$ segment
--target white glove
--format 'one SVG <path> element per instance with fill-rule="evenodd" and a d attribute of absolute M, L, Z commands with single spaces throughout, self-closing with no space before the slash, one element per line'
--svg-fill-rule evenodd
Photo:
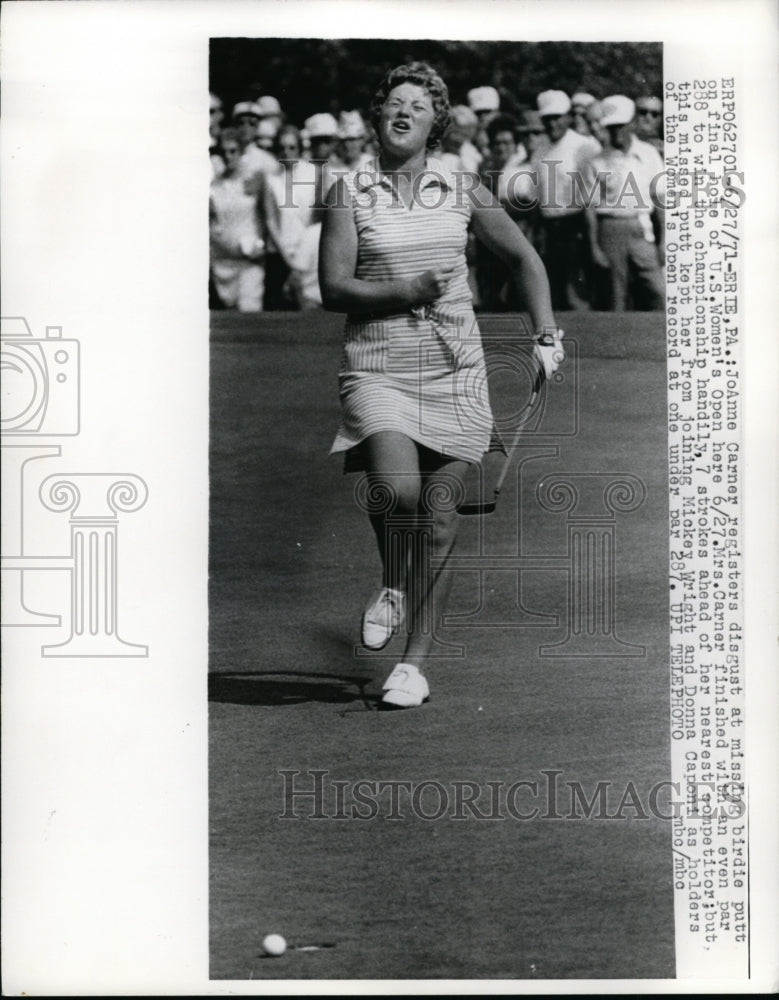
<path fill-rule="evenodd" d="M 563 331 L 559 329 L 553 332 L 550 330 L 537 340 L 534 345 L 534 355 L 543 367 L 546 378 L 550 379 L 554 373 L 563 362 L 565 358 L 565 353 L 562 345 Z"/>

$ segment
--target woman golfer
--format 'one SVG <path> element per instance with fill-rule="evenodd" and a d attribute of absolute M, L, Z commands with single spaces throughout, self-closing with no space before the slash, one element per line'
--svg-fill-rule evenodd
<path fill-rule="evenodd" d="M 320 247 L 320 284 L 325 308 L 346 313 L 344 350 L 339 378 L 342 419 L 331 453 L 346 452 L 345 471 L 365 471 L 367 488 L 358 498 L 371 519 L 383 566 L 382 590 L 362 616 L 362 642 L 369 649 L 381 649 L 405 624 L 407 636 L 405 653 L 384 683 L 383 707 L 407 708 L 421 705 L 430 695 L 423 669 L 433 641 L 432 621 L 443 612 L 452 579 L 443 569 L 457 539 L 457 489 L 470 463 L 480 462 L 489 447 L 493 425 L 481 339 L 473 311 L 464 249 L 469 229 L 514 270 L 536 330 L 538 357 L 549 375 L 563 359 L 546 274 L 539 257 L 494 197 L 471 174 L 453 173 L 429 154 L 440 142 L 450 123 L 447 85 L 425 63 L 413 63 L 390 70 L 373 99 L 370 113 L 380 149 L 377 159 L 340 179 L 329 191 Z"/>

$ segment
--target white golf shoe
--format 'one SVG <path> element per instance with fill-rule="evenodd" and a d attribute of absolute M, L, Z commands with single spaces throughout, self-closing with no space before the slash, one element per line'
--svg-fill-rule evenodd
<path fill-rule="evenodd" d="M 402 627 L 405 617 L 405 594 L 401 591 L 388 588 L 383 588 L 377 599 L 365 610 L 362 619 L 362 642 L 367 649 L 379 650 L 386 646 L 393 634 Z"/>
<path fill-rule="evenodd" d="M 383 685 L 384 695 L 382 699 L 382 705 L 392 708 L 408 708 L 421 706 L 429 697 L 429 688 L 425 678 L 416 666 L 404 663 L 398 663 Z"/>

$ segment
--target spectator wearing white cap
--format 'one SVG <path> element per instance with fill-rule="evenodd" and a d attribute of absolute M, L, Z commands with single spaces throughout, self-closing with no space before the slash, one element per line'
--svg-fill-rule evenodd
<path fill-rule="evenodd" d="M 284 122 L 284 117 L 280 103 L 274 96 L 264 95 L 257 98 L 255 102 L 257 106 L 262 120 L 269 123 L 275 127 L 274 136 Z"/>
<path fill-rule="evenodd" d="M 480 86 L 469 91 L 467 95 L 468 106 L 475 113 L 482 124 L 486 124 L 486 120 L 500 110 L 500 97 L 498 92 L 493 86 Z"/>
<path fill-rule="evenodd" d="M 443 137 L 441 159 L 449 169 L 477 172 L 484 158 L 474 144 L 473 140 L 479 128 L 479 121 L 475 113 L 470 108 L 463 105 L 455 105 L 450 110 L 451 124 L 449 130 Z"/>
<path fill-rule="evenodd" d="M 234 105 L 232 116 L 232 120 L 238 134 L 242 149 L 239 168 L 242 176 L 247 180 L 253 179 L 257 173 L 273 173 L 277 167 L 276 161 L 272 155 L 257 145 L 257 129 L 262 116 L 256 102 L 244 101 Z"/>
<path fill-rule="evenodd" d="M 594 154 L 600 151 L 601 146 L 593 137 L 579 135 L 570 128 L 571 101 L 566 92 L 548 89 L 537 96 L 538 111 L 549 140 L 548 148 L 533 158 L 531 174 L 535 187 L 532 193 L 539 208 L 543 242 L 543 255 L 549 277 L 555 310 L 587 308 L 588 276 L 587 242 L 582 193 L 583 170 Z"/>
<path fill-rule="evenodd" d="M 490 144 L 486 129 L 489 122 L 498 112 L 500 108 L 500 96 L 497 90 L 491 86 L 481 86 L 468 91 L 467 97 L 468 107 L 477 115 L 478 127 L 472 140 L 481 156 L 486 159 L 490 154 Z"/>
<path fill-rule="evenodd" d="M 340 112 L 338 125 L 339 147 L 339 158 L 348 170 L 355 170 L 362 169 L 372 158 L 372 154 L 366 150 L 366 144 L 368 137 L 368 129 L 362 116 L 358 110 Z"/>
<path fill-rule="evenodd" d="M 595 102 L 596 98 L 591 94 L 581 91 L 573 94 L 571 98 L 571 108 L 572 124 L 573 130 L 579 134 L 586 136 L 592 134 L 590 128 L 587 113 L 588 108 Z"/>
<path fill-rule="evenodd" d="M 662 126 L 663 122 L 662 115 L 663 108 L 662 101 L 654 96 L 641 96 L 636 99 L 635 135 L 641 140 L 650 144 L 664 157 L 664 146 L 662 136 Z"/>
<path fill-rule="evenodd" d="M 590 203 L 586 213 L 593 261 L 608 273 L 610 284 L 610 309 L 623 312 L 627 306 L 630 281 L 633 281 L 633 305 L 661 311 L 665 305 L 664 262 L 664 211 L 663 162 L 655 147 L 638 139 L 634 133 L 635 103 L 624 95 L 614 95 L 604 99 L 601 124 L 608 136 L 606 147 L 591 160 L 585 174 Z"/>
<path fill-rule="evenodd" d="M 262 149 L 272 153 L 275 143 L 275 138 L 278 131 L 277 125 L 270 119 L 261 119 L 258 124 L 255 143 Z"/>
<path fill-rule="evenodd" d="M 316 204 L 323 204 L 328 191 L 338 176 L 338 167 L 343 174 L 346 167 L 336 154 L 339 130 L 337 121 L 331 113 L 317 113 L 306 119 L 304 127 L 310 143 L 310 161 L 315 165 L 317 173 L 317 181 Z"/>

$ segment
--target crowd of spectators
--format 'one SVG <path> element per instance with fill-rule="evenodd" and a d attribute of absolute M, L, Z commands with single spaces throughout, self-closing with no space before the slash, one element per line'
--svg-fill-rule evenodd
<path fill-rule="evenodd" d="M 468 91 L 466 104 L 452 106 L 452 124 L 435 156 L 450 170 L 477 173 L 545 260 L 555 310 L 664 309 L 663 178 L 662 104 L 658 97 L 613 95 L 598 99 L 590 94 L 547 90 L 537 95 L 536 106 L 512 115 L 501 110 L 500 94 L 493 86 L 480 86 Z M 241 101 L 227 110 L 217 95 L 210 95 L 210 152 L 212 175 L 210 206 L 210 304 L 213 309 L 236 309 L 247 312 L 322 308 L 317 275 L 318 247 L 324 199 L 332 183 L 343 173 L 368 166 L 377 152 L 371 131 L 360 110 L 344 110 L 338 118 L 327 112 L 313 114 L 299 127 L 288 121 L 278 100 L 271 95 Z M 513 311 L 523 307 L 504 262 L 475 242 L 469 246 L 470 282 L 476 310 Z"/>

